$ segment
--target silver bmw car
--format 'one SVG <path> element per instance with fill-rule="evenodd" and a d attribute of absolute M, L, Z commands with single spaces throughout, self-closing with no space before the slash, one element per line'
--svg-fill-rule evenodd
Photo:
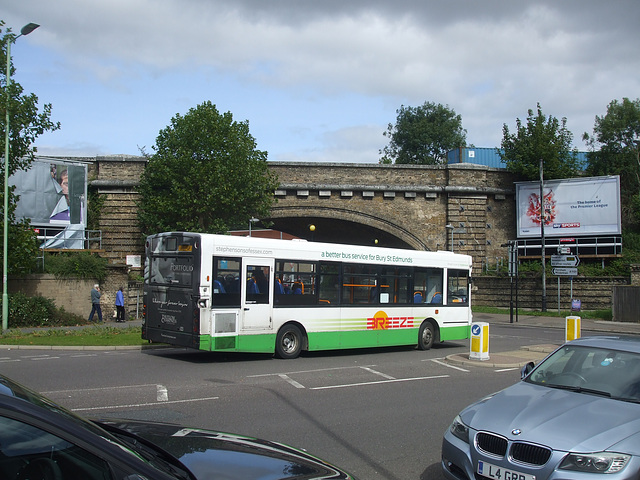
<path fill-rule="evenodd" d="M 582 338 L 563 345 L 536 366 L 531 363 L 523 368 L 521 382 L 473 403 L 458 414 L 444 435 L 442 450 L 442 467 L 445 478 L 452 480 L 598 480 L 640 479 L 640 338 L 600 336 Z"/>

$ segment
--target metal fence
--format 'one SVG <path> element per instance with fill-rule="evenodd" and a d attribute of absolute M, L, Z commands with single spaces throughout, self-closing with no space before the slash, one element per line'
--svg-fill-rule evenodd
<path fill-rule="evenodd" d="M 620 322 L 640 323 L 640 286 L 614 286 L 612 293 L 612 309 L 613 321 Z"/>

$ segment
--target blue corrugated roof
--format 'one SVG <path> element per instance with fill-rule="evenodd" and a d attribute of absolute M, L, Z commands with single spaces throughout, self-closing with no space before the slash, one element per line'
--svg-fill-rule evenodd
<path fill-rule="evenodd" d="M 479 147 L 462 147 L 451 150 L 447 153 L 447 164 L 464 163 L 481 165 L 493 168 L 506 168 L 506 164 L 502 161 L 497 148 Z M 578 152 L 578 159 L 582 169 L 586 168 L 587 163 L 587 152 Z"/>

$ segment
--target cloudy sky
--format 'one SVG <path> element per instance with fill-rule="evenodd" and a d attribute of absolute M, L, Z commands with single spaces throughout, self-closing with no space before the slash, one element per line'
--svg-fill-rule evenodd
<path fill-rule="evenodd" d="M 582 133 L 592 133 L 595 116 L 605 114 L 608 103 L 615 99 L 640 97 L 640 1 L 558 0 L 549 1 L 499 0 L 96 0 L 8 0 L 0 9 L 0 18 L 15 32 L 31 21 L 42 27 L 15 42 L 12 52 L 16 73 L 13 79 L 53 108 L 53 120 L 61 122 L 61 130 L 41 136 L 37 142 L 38 154 L 84 156 L 151 153 L 159 131 L 169 125 L 172 118 L 208 100 L 238 121 L 247 120 L 260 150 L 266 150 L 273 161 L 316 161 L 377 164 L 380 150 L 389 142 L 383 133 L 401 105 L 416 106 L 428 101 L 447 105 L 461 115 L 469 144 L 479 147 L 499 147 L 504 123 L 514 130 L 516 118 L 526 119 L 527 111 L 540 103 L 544 114 L 566 119 L 578 149 L 585 150 Z"/>

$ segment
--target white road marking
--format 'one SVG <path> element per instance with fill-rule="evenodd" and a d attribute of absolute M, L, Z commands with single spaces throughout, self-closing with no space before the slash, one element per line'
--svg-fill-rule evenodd
<path fill-rule="evenodd" d="M 440 365 L 450 368 L 458 370 L 464 372 L 469 372 L 469 370 L 463 368 L 448 364 L 439 360 L 440 359 L 430 359 L 429 361 L 431 361 Z M 426 361 L 427 361 L 427 360 L 423 360 Z"/>
<path fill-rule="evenodd" d="M 97 407 L 80 408 L 70 409 L 73 411 L 84 411 L 105 410 L 127 408 L 131 408 L 162 405 L 170 404 L 187 403 L 205 401 L 216 400 L 220 397 L 205 397 L 207 398 L 202 398 L 179 400 L 168 401 L 162 402 L 154 402 L 134 404 L 120 405 L 112 405 Z"/>
<path fill-rule="evenodd" d="M 80 389 L 60 390 L 41 392 L 45 396 L 57 393 L 77 392 L 92 391 L 97 391 L 108 390 L 110 391 L 118 389 L 128 389 L 133 388 L 137 389 L 141 387 L 153 387 L 158 385 L 156 384 L 141 384 L 137 385 L 128 385 L 118 386 L 100 387 Z"/>
<path fill-rule="evenodd" d="M 369 365 L 367 366 L 358 367 L 356 366 L 338 367 L 307 370 L 287 372 L 281 373 L 273 373 L 250 375 L 246 378 L 254 378 L 272 376 L 286 375 L 306 373 L 311 373 L 328 371 L 341 370 L 370 367 L 375 367 L 378 365 Z"/>
<path fill-rule="evenodd" d="M 316 387 L 311 388 L 311 390 L 317 390 L 332 389 L 352 387 L 360 386 L 381 384 L 390 383 L 403 382 L 423 380 L 443 378 L 449 378 L 449 375 L 441 375 L 437 376 L 420 377 L 400 379 L 387 380 L 371 382 L 366 382 L 350 384 L 336 385 L 332 386 Z"/>
<path fill-rule="evenodd" d="M 157 385 L 157 401 L 160 402 L 167 402 L 168 400 L 168 393 L 167 388 L 162 385 Z"/>
<path fill-rule="evenodd" d="M 305 387 L 301 384 L 292 379 L 287 375 L 283 374 L 279 374 L 278 376 L 287 382 L 295 387 L 295 388 L 304 389 Z"/>
<path fill-rule="evenodd" d="M 384 378 L 391 380 L 395 380 L 395 377 L 379 372 L 368 367 L 359 367 L 362 369 L 369 372 L 383 377 Z"/>
<path fill-rule="evenodd" d="M 518 368 L 517 367 L 513 367 L 511 368 L 507 368 L 495 370 L 497 372 L 505 372 L 509 371 L 518 370 Z"/>

